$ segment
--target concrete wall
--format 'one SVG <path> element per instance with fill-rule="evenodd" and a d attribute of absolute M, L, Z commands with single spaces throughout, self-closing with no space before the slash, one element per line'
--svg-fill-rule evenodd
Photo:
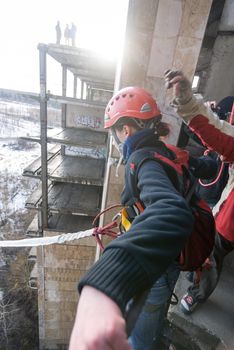
<path fill-rule="evenodd" d="M 67 348 L 74 320 L 78 299 L 77 282 L 89 267 L 93 264 L 95 253 L 95 242 L 94 238 L 86 238 L 73 243 L 41 247 L 37 249 L 38 285 L 39 286 L 38 293 L 39 327 L 40 350 L 64 349 Z M 57 235 L 57 232 L 44 232 L 44 236 L 48 236 Z"/>
<path fill-rule="evenodd" d="M 103 130 L 104 112 L 104 107 L 97 107 L 85 106 L 80 106 L 69 104 L 68 104 L 66 108 L 66 126 L 69 127 L 86 127 L 97 130 Z"/>
<path fill-rule="evenodd" d="M 210 100 L 210 99 L 219 101 L 226 96 L 234 94 L 234 71 L 233 67 L 234 57 L 234 4 L 233 0 L 226 0 L 223 11 L 218 30 L 218 34 L 215 41 L 212 54 L 212 57 L 208 71 L 208 74 L 204 89 L 204 95 L 205 99 Z"/>
<path fill-rule="evenodd" d="M 213 0 L 157 0 L 159 1 L 149 0 L 143 2 L 139 0 L 130 0 L 129 13 L 127 25 L 125 48 L 123 58 L 121 82 L 121 86 L 134 85 L 143 86 L 155 96 L 165 116 L 165 119 L 173 124 L 172 134 L 169 140 L 171 142 L 176 143 L 180 126 L 180 122 L 176 117 L 174 111 L 167 106 L 171 98 L 171 94 L 166 92 L 164 85 L 163 74 L 168 68 L 182 69 L 191 80 L 195 71 L 210 9 Z"/>

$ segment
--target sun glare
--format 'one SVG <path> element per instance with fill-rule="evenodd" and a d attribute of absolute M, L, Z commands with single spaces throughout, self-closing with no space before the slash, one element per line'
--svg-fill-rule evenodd
<path fill-rule="evenodd" d="M 122 47 L 125 28 L 128 4 L 128 0 L 102 0 L 100 1 L 93 1 L 85 2 L 81 5 L 82 11 L 86 15 L 78 19 L 78 28 L 77 45 L 83 47 L 88 48 L 98 53 L 99 56 L 103 56 L 107 59 L 112 59 L 117 57 Z"/>
<path fill-rule="evenodd" d="M 0 65 L 1 87 L 20 90 L 31 91 L 38 91 L 39 87 L 38 70 L 38 52 L 37 47 L 38 43 L 43 43 L 47 44 L 56 42 L 55 24 L 60 21 L 63 36 L 66 23 L 70 26 L 73 21 L 77 27 L 76 46 L 89 49 L 97 53 L 97 55 L 109 60 L 119 57 L 122 48 L 128 5 L 128 0 L 68 0 L 64 1 L 48 0 L 22 0 L 18 1 L 14 0 L 9 0 L 4 2 L 0 16 L 0 39 L 3 50 L 0 59 Z M 64 45 L 64 37 L 62 37 L 61 44 Z"/>

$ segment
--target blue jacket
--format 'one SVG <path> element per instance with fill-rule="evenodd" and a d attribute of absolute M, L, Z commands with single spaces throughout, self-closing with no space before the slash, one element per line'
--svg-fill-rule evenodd
<path fill-rule="evenodd" d="M 152 160 L 143 163 L 138 174 L 138 186 L 140 193 L 140 199 L 145 204 L 145 209 L 140 215 L 135 218 L 129 231 L 113 241 L 106 248 L 102 256 L 99 260 L 86 274 L 79 283 L 79 291 L 85 285 L 93 286 L 103 292 L 111 298 L 118 304 L 122 311 L 124 311 L 126 304 L 132 297 L 150 288 L 155 281 L 162 275 L 170 264 L 177 258 L 192 230 L 193 222 L 193 216 L 188 205 L 183 197 L 175 188 L 169 178 L 162 165 Z M 163 143 L 158 141 L 151 129 L 146 132 L 140 132 L 140 137 L 134 135 L 133 140 L 131 137 L 129 148 L 127 143 L 127 152 L 125 148 L 126 169 L 130 166 L 132 153 L 145 147 L 155 147 L 155 150 L 165 156 L 172 157 L 172 153 L 167 149 Z M 127 202 L 128 198 L 128 190 L 126 185 L 122 196 L 123 202 Z M 195 163 L 199 164 L 201 170 L 201 163 L 195 160 L 193 165 L 195 170 Z M 125 184 L 128 184 L 128 178 L 125 178 Z M 130 173 L 126 171 L 126 176 Z M 206 170 L 210 173 L 207 166 Z"/>

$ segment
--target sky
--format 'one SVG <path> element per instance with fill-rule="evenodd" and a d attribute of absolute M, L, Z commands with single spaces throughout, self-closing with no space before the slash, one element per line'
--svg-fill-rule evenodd
<path fill-rule="evenodd" d="M 114 57 L 120 50 L 124 29 L 128 4 L 128 0 L 67 0 L 63 1 L 55 0 L 8 0 L 2 2 L 0 14 L 0 41 L 1 45 L 0 66 L 0 88 L 10 89 L 34 92 L 39 92 L 39 52 L 37 48 L 38 43 L 55 43 L 56 37 L 55 27 L 58 20 L 60 21 L 62 32 L 63 32 L 66 24 L 70 25 L 73 22 L 77 25 L 77 31 L 76 42 L 78 47 L 85 47 L 100 52 L 106 57 Z M 51 59 L 48 59 L 48 73 L 52 86 L 47 86 L 52 92 L 56 87 L 61 89 L 61 67 Z"/>

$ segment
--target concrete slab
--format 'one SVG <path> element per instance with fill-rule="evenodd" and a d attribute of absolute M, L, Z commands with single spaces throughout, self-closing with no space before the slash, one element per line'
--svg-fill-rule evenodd
<path fill-rule="evenodd" d="M 62 129 L 57 132 L 54 136 L 50 137 L 48 135 L 48 137 L 47 141 L 53 143 L 67 144 L 70 145 L 88 147 L 96 147 L 102 145 L 106 145 L 107 141 L 107 132 L 104 132 L 86 129 L 87 128 L 65 128 L 67 129 Z"/>
<path fill-rule="evenodd" d="M 114 85 L 115 72 L 116 66 L 116 60 L 106 60 L 102 57 L 97 55 L 96 53 L 89 50 L 70 46 L 50 44 L 48 45 L 43 44 L 39 44 L 39 48 L 45 48 L 49 56 L 53 58 L 62 65 L 66 66 L 71 72 L 77 76 L 82 80 L 86 82 L 97 82 L 101 86 L 107 87 L 113 89 Z"/>
<path fill-rule="evenodd" d="M 234 300 L 233 296 L 234 284 L 233 269 L 230 264 L 225 263 L 224 266 L 219 283 L 214 292 L 206 302 L 198 306 L 196 310 L 190 315 L 184 315 L 181 311 L 179 305 L 171 306 L 169 313 L 169 318 L 172 323 L 194 338 L 202 350 L 223 349 L 234 350 Z M 181 299 L 190 283 L 185 278 L 185 273 L 182 273 L 177 283 L 175 291 L 176 295 Z M 228 256 L 228 261 L 234 258 L 234 252 Z"/>
<path fill-rule="evenodd" d="M 58 214 L 51 214 L 48 220 L 48 226 L 47 231 L 64 232 L 68 233 L 69 232 L 75 232 L 89 229 L 93 227 L 92 224 L 94 217 L 80 216 L 76 215 L 72 215 L 66 214 L 68 215 Z"/>
<path fill-rule="evenodd" d="M 92 216 L 96 216 L 100 209 L 101 196 L 102 192 L 102 187 L 96 186 L 86 185 L 82 185 L 70 183 L 61 183 L 57 182 L 49 186 L 48 193 L 48 207 L 50 212 L 66 214 L 81 215 Z M 41 206 L 42 196 L 41 186 L 39 186 L 30 196 L 26 201 L 25 207 L 29 209 L 34 209 L 41 210 Z"/>
<path fill-rule="evenodd" d="M 35 160 L 28 166 L 23 170 L 23 176 L 33 177 L 36 178 L 40 178 L 41 166 L 41 157 L 40 157 Z M 49 149 L 47 157 L 48 163 L 54 157 L 58 154 L 60 153 L 60 146 L 57 145 L 50 150 Z"/>
<path fill-rule="evenodd" d="M 102 186 L 103 182 L 105 163 L 105 159 L 97 159 L 85 157 L 62 156 L 58 155 L 51 160 L 48 165 L 48 175 L 50 180 L 61 182 L 68 182 L 92 185 L 98 186 Z"/>

